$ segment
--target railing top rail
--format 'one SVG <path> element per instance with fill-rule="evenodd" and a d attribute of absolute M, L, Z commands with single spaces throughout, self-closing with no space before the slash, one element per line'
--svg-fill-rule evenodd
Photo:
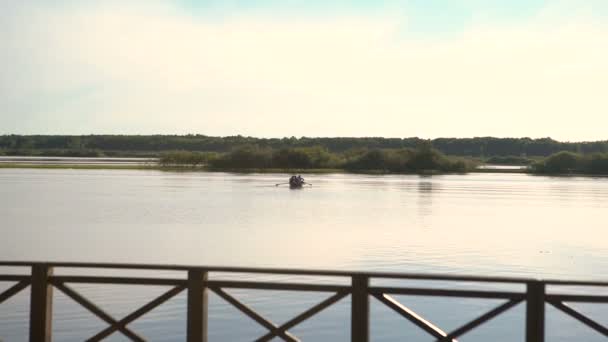
<path fill-rule="evenodd" d="M 548 280 L 543 280 L 544 284 L 551 285 L 562 286 L 560 285 L 569 286 L 608 286 L 608 281 L 586 281 L 570 280 L 550 279 L 546 279 Z"/>
<path fill-rule="evenodd" d="M 581 286 L 608 286 L 608 280 L 604 281 L 553 280 L 518 277 L 484 276 L 456 275 L 413 273 L 383 272 L 348 271 L 322 270 L 300 269 L 272 268 L 237 267 L 206 266 L 200 265 L 173 265 L 151 264 L 109 263 L 79 262 L 46 262 L 24 261 L 0 261 L 0 267 L 26 267 L 43 264 L 54 267 L 73 268 L 127 269 L 138 270 L 186 271 L 194 269 L 200 269 L 208 272 L 231 273 L 272 274 L 339 277 L 351 277 L 357 275 L 373 278 L 446 281 L 505 283 L 523 284 L 541 281 L 548 285 Z"/>

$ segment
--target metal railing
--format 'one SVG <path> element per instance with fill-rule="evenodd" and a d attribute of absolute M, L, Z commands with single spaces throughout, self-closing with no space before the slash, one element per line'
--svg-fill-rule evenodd
<path fill-rule="evenodd" d="M 38 262 L 0 262 L 0 267 L 27 267 L 32 271 L 27 274 L 0 274 L 0 282 L 15 282 L 9 288 L 0 294 L 0 304 L 30 286 L 30 308 L 29 341 L 52 341 L 52 316 L 53 290 L 57 289 L 107 323 L 107 327 L 87 340 L 99 341 L 117 331 L 134 341 L 145 341 L 144 337 L 129 328 L 129 324 L 145 314 L 183 291 L 187 292 L 186 312 L 187 342 L 207 341 L 208 293 L 213 292 L 265 328 L 267 332 L 255 341 L 268 341 L 276 337 L 289 341 L 298 341 L 297 337 L 290 333 L 290 329 L 347 296 L 351 296 L 351 342 L 368 342 L 370 338 L 370 297 L 373 297 L 425 331 L 439 341 L 454 341 L 464 334 L 521 303 L 525 303 L 525 334 L 527 342 L 543 342 L 545 338 L 545 302 L 608 338 L 608 328 L 568 306 L 565 302 L 596 303 L 608 303 L 608 295 L 584 295 L 547 293 L 546 289 L 548 285 L 569 286 L 599 286 L 608 288 L 608 282 L 595 282 L 529 279 L 525 278 L 487 277 L 367 272 L 351 272 L 316 270 L 294 270 L 286 269 L 130 264 Z M 405 295 L 493 299 L 502 299 L 506 301 L 469 322 L 450 332 L 446 332 L 409 308 L 395 300 L 394 295 Z M 245 289 L 299 291 L 331 293 L 329 297 L 281 325 L 275 324 L 228 293 L 224 289 Z M 69 286 L 77 283 L 145 285 L 168 286 L 169 290 L 121 319 L 117 320 Z M 525 291 L 472 290 L 394 286 L 372 286 L 370 281 L 383 279 L 488 283 L 525 285 Z M 184 271 L 188 276 L 179 278 L 124 277 L 89 275 L 54 275 L 55 268 L 86 269 Z M 308 276 L 342 278 L 341 284 L 292 283 L 275 281 L 217 280 L 210 278 L 209 273 L 226 274 L 258 274 Z"/>

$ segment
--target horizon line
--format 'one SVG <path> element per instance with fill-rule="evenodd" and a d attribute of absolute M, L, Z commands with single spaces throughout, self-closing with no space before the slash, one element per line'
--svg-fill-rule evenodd
<path fill-rule="evenodd" d="M 121 133 L 99 133 L 77 134 L 45 134 L 35 133 L 31 134 L 9 133 L 1 133 L 0 137 L 11 136 L 56 136 L 76 137 L 95 136 L 137 136 L 141 137 L 146 136 L 202 136 L 214 138 L 219 138 L 238 137 L 260 139 L 292 139 L 290 138 L 301 139 L 367 139 L 371 138 L 376 139 L 399 139 L 404 140 L 411 139 L 428 140 L 451 139 L 515 139 L 546 140 L 550 140 L 561 143 L 585 143 L 608 142 L 608 138 L 597 140 L 559 140 L 555 139 L 550 136 L 539 137 L 521 136 L 468 136 L 464 137 L 448 136 L 443 136 L 431 138 L 425 138 L 418 136 L 394 137 L 396 136 L 284 136 L 280 137 L 258 136 L 237 134 L 229 135 L 211 135 L 200 133 L 152 133 L 148 134 L 140 133 L 135 134 Z"/>

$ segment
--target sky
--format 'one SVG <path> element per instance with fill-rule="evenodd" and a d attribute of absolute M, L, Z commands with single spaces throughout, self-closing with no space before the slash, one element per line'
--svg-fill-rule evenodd
<path fill-rule="evenodd" d="M 463 137 L 484 136 L 511 137 L 550 137 L 563 141 L 608 140 L 608 9 L 607 0 L 252 0 L 199 1 L 195 0 L 56 0 L 0 1 L 0 134 L 170 134 L 245 135 L 261 137 L 305 136 Z"/>

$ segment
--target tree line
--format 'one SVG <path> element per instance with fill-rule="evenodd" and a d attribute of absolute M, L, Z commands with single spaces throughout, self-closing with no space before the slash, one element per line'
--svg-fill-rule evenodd
<path fill-rule="evenodd" d="M 231 136 L 221 137 L 201 135 L 82 135 L 78 136 L 62 135 L 1 135 L 0 140 L 0 154 L 40 155 L 109 156 L 156 156 L 165 151 L 188 151 L 225 153 L 247 146 L 256 146 L 262 149 L 274 150 L 321 147 L 332 153 L 345 153 L 349 151 L 366 150 L 402 149 L 415 148 L 427 140 L 419 138 L 343 137 L 310 137 L 260 138 L 241 136 Z M 497 156 L 534 156 L 545 157 L 558 152 L 565 151 L 584 154 L 595 153 L 608 153 L 608 141 L 580 142 L 561 142 L 551 139 L 477 137 L 475 138 L 439 138 L 430 140 L 432 146 L 440 152 L 447 155 L 486 158 Z"/>
<path fill-rule="evenodd" d="M 416 149 L 408 148 L 392 149 L 352 150 L 342 153 L 334 153 L 321 146 L 274 149 L 255 145 L 244 146 L 225 153 L 211 153 L 179 151 L 163 153 L 159 159 L 159 164 L 164 167 L 196 168 L 204 165 L 207 169 L 228 170 L 250 170 L 277 169 L 286 170 L 337 169 L 358 172 L 407 173 L 456 172 L 465 172 L 473 169 L 475 165 L 471 161 L 456 157 L 450 157 L 446 156 L 432 147 L 429 142 L 421 143 Z"/>
<path fill-rule="evenodd" d="M 202 167 L 213 170 L 248 170 L 279 169 L 286 170 L 337 169 L 355 172 L 375 172 L 390 173 L 463 172 L 472 171 L 478 165 L 472 159 L 445 155 L 433 148 L 429 142 L 420 144 L 417 148 L 357 150 L 353 150 L 343 153 L 334 153 L 321 146 L 309 148 L 286 148 L 275 150 L 254 145 L 247 145 L 226 153 L 177 151 L 162 153 L 159 159 L 159 165 L 163 167 L 191 168 Z M 562 151 L 529 163 L 528 172 L 539 174 L 575 174 L 608 175 L 608 153 L 581 154 L 566 151 Z M 507 157 L 511 165 L 530 161 Z"/>
<path fill-rule="evenodd" d="M 608 175 L 608 153 L 602 153 L 582 154 L 564 151 L 550 156 L 541 161 L 537 162 L 532 165 L 532 172 L 542 174 L 569 174 Z"/>

